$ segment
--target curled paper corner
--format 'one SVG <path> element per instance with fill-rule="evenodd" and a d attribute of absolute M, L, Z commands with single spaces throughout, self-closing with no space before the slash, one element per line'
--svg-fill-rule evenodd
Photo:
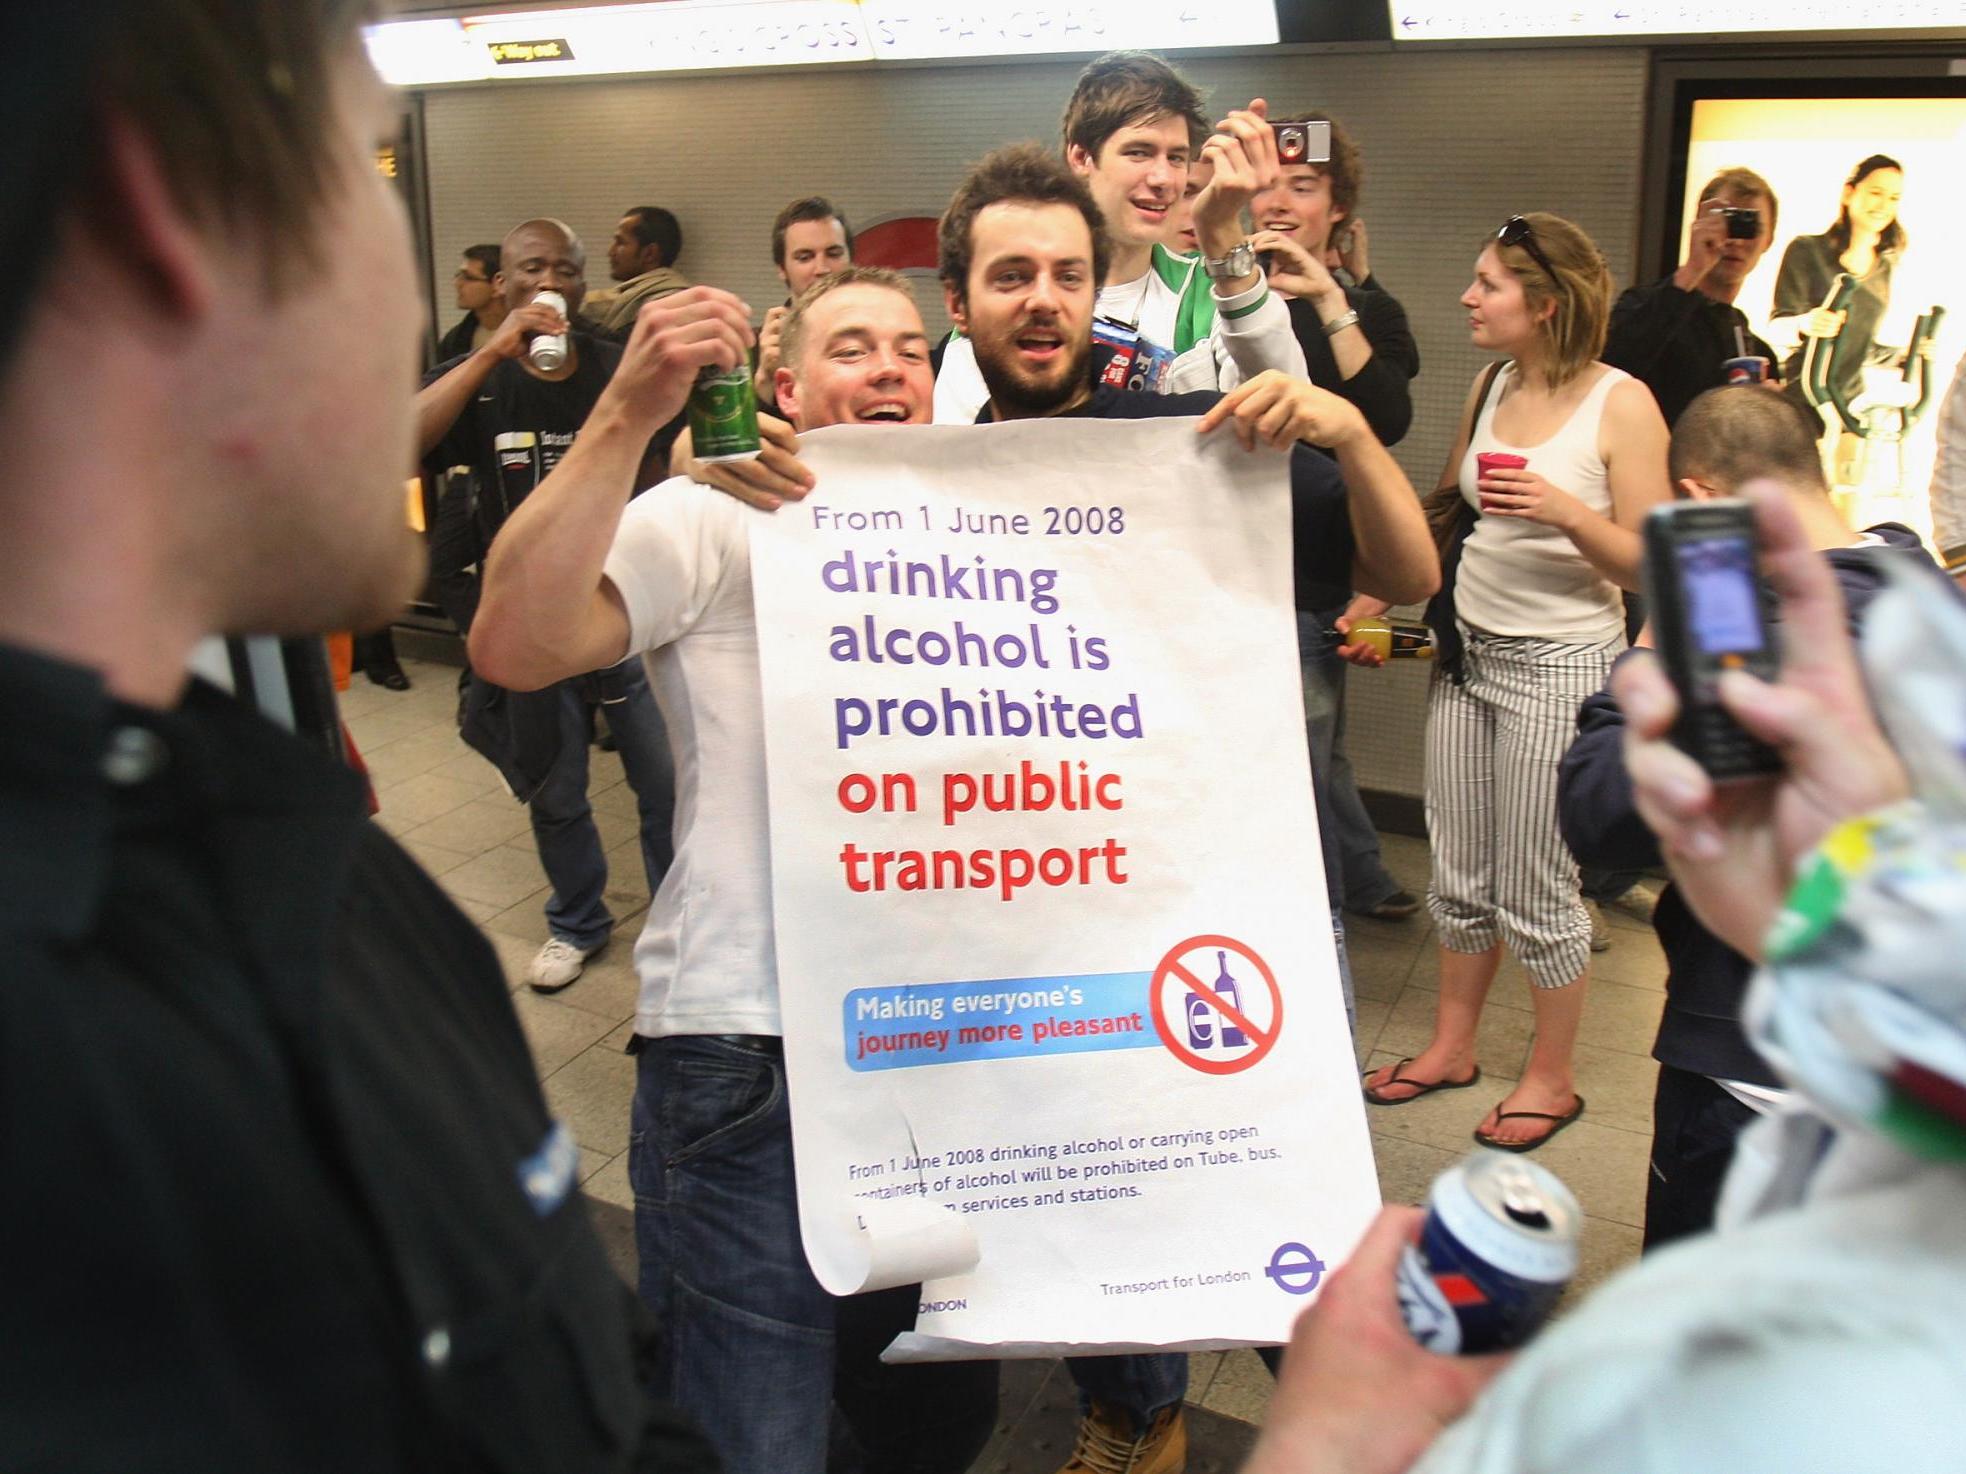
<path fill-rule="evenodd" d="M 954 1209 L 918 1196 L 881 1201 L 853 1200 L 843 1208 L 836 1241 L 823 1266 L 815 1261 L 815 1272 L 824 1288 L 834 1295 L 847 1295 L 966 1274 L 979 1264 L 980 1250 L 973 1230 Z"/>

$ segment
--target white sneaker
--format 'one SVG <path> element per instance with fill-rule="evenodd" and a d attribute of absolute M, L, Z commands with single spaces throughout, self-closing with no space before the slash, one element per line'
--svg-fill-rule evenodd
<path fill-rule="evenodd" d="M 583 950 L 565 939 L 553 937 L 536 954 L 529 969 L 527 982 L 533 991 L 541 993 L 554 993 L 567 987 L 581 975 L 586 960 L 601 950 L 605 942 L 591 949 Z"/>
<path fill-rule="evenodd" d="M 1612 939 L 1608 928 L 1603 918 L 1601 908 L 1597 902 L 1586 899 L 1584 903 L 1589 915 L 1591 925 L 1590 950 L 1594 953 L 1602 952 L 1609 949 L 1612 944 Z"/>
<path fill-rule="evenodd" d="M 1648 925 L 1652 923 L 1659 893 L 1641 881 L 1635 884 L 1620 896 L 1604 903 L 1604 906 L 1634 920 Z"/>

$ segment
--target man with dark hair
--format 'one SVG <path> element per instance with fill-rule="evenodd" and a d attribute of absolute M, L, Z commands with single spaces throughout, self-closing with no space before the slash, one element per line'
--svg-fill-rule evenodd
<path fill-rule="evenodd" d="M 8 712 L 0 775 L 0 925 L 9 967 L 0 1014 L 0 1168 L 16 1195 L 0 1222 L 0 1468 L 104 1471 L 709 1470 L 704 1446 L 648 1403 L 633 1355 L 634 1311 L 583 1210 L 573 1136 L 548 1113 L 492 947 L 391 838 L 367 820 L 362 783 L 330 755 L 186 672 L 193 646 L 216 633 L 370 628 L 395 614 L 421 578 L 420 544 L 402 515 L 420 315 L 407 221 L 373 151 L 398 120 L 360 45 L 362 6 L 329 0 L 150 0 L 48 11 L 16 6 L 10 32 L 38 61 L 2 98 L 0 260 L 21 301 L 0 334 L 0 688 Z"/>
<path fill-rule="evenodd" d="M 1749 329 L 1746 317 L 1734 304 L 1744 282 L 1772 243 L 1779 204 L 1769 183 L 1753 170 L 1737 167 L 1721 170 L 1702 189 L 1688 237 L 1685 259 L 1660 281 L 1626 290 L 1614 307 L 1602 359 L 1642 380 L 1652 391 L 1670 427 L 1699 393 L 1729 383 L 1725 361 L 1745 355 L 1765 358 L 1771 381 L 1777 377 L 1774 350 Z M 1734 234 L 1735 210 L 1756 212 L 1753 234 Z"/>
<path fill-rule="evenodd" d="M 435 360 L 440 363 L 463 356 L 483 347 L 504 320 L 507 310 L 504 299 L 493 284 L 499 270 L 500 247 L 494 243 L 466 247 L 453 277 L 456 306 L 467 314 L 440 339 Z"/>
<path fill-rule="evenodd" d="M 463 464 L 475 473 L 482 532 L 487 542 L 574 443 L 622 359 L 619 346 L 571 328 L 585 295 L 584 250 L 569 226 L 540 218 L 516 226 L 505 239 L 498 282 L 510 314 L 485 348 L 432 369 L 418 398 L 419 451 L 431 476 Z M 498 758 L 509 786 L 528 806 L 538 855 L 552 890 L 545 909 L 549 935 L 529 969 L 528 983 L 538 993 L 558 992 L 579 978 L 586 960 L 608 944 L 615 920 L 606 903 L 607 860 L 588 799 L 588 744 L 594 707 L 603 711 L 637 802 L 642 859 L 651 896 L 659 886 L 673 852 L 674 773 L 662 724 L 639 661 L 620 661 L 560 683 L 548 692 L 518 695 L 476 679 L 467 702 L 467 736 L 492 723 L 492 708 L 503 708 Z M 567 335 L 567 357 L 558 367 L 541 368 L 527 346 L 540 333 Z M 667 457 L 659 436 L 646 444 L 647 486 Z M 549 288 L 565 299 L 567 316 L 534 299 Z"/>
<path fill-rule="evenodd" d="M 1670 428 L 1697 395 L 1728 383 L 1727 360 L 1748 355 L 1764 358 L 1770 383 L 1780 379 L 1774 351 L 1749 328 L 1746 316 L 1734 304 L 1744 282 L 1772 243 L 1779 203 L 1767 180 L 1747 167 L 1732 167 L 1719 170 L 1702 188 L 1683 261 L 1668 277 L 1624 291 L 1614 306 L 1601 359 L 1632 374 L 1651 389 Z M 1586 863 L 1582 891 L 1592 913 L 1594 952 L 1610 947 L 1611 933 L 1602 920 L 1602 908 L 1615 907 L 1641 920 L 1650 920 L 1657 902 L 1634 868 L 1609 871 Z M 1627 594 L 1627 634 L 1634 633 L 1645 617 L 1640 598 Z M 1732 234 L 1736 210 L 1757 215 L 1757 231 L 1750 236 Z"/>
<path fill-rule="evenodd" d="M 775 389 L 781 349 L 780 336 L 792 304 L 818 279 L 852 265 L 852 238 L 847 219 L 829 200 L 815 196 L 794 201 L 779 211 L 772 228 L 773 264 L 786 287 L 786 301 L 768 310 L 758 336 L 754 388 L 761 408 L 777 414 Z"/>
<path fill-rule="evenodd" d="M 636 1016 L 638 1071 L 629 1168 L 636 1194 L 642 1292 L 663 1327 L 656 1385 L 700 1418 L 732 1474 L 822 1474 L 828 1463 L 828 1410 L 837 1400 L 874 1470 L 961 1474 L 991 1433 L 996 1402 L 996 1365 L 986 1362 L 881 1368 L 877 1353 L 913 1322 L 918 1297 L 911 1288 L 842 1300 L 825 1293 L 807 1264 L 799 1229 L 772 919 L 764 737 L 746 511 L 730 498 L 680 477 L 637 499 L 634 448 L 678 411 L 699 368 L 740 364 L 749 348 L 748 309 L 727 292 L 695 287 L 643 315 L 623 369 L 595 406 L 588 431 L 510 523 L 493 550 L 471 646 L 473 663 L 500 681 L 526 688 L 647 651 L 667 717 L 682 739 L 683 808 L 693 816 L 676 859 L 676 880 L 654 900 L 636 957 L 644 991 Z M 791 310 L 776 389 L 800 430 L 845 423 L 925 424 L 929 413 L 928 339 L 904 280 L 891 271 L 848 268 L 810 286 Z"/>
<path fill-rule="evenodd" d="M 1107 354 L 1102 370 L 1109 382 L 1159 392 L 1230 388 L 1271 367 L 1301 376 L 1305 363 L 1282 302 L 1271 294 L 1241 225 L 1243 207 L 1277 177 L 1276 147 L 1261 100 L 1229 114 L 1210 134 L 1196 89 L 1161 58 L 1145 52 L 1115 52 L 1097 59 L 1082 72 L 1062 119 L 1063 153 L 1072 172 L 1084 180 L 1103 223 L 1105 265 L 1097 282 L 1096 337 Z M 970 423 L 988 396 L 970 347 L 958 338 L 947 345 L 936 382 L 937 420 L 948 423 Z M 1210 177 L 1189 206 L 1200 253 L 1190 258 L 1168 249 L 1190 169 L 1195 161 L 1207 165 Z"/>
<path fill-rule="evenodd" d="M 590 294 L 583 310 L 594 334 L 615 343 L 626 342 L 636 315 L 643 305 L 688 286 L 690 282 L 674 268 L 683 244 L 681 226 L 671 210 L 647 205 L 631 208 L 617 224 L 608 251 L 610 277 L 618 286 Z"/>
<path fill-rule="evenodd" d="M 1645 1224 L 1647 1250 L 1711 1226 L 1719 1192 L 1739 1133 L 1775 1100 L 1779 1080 L 1746 1038 L 1739 1013 L 1753 965 L 1705 929 L 1670 885 L 1657 901 L 1653 922 L 1667 961 L 1667 1000 L 1652 1054 L 1660 1062 Z M 1786 397 L 1753 385 L 1713 389 L 1693 399 L 1674 426 L 1668 459 L 1677 495 L 1698 499 L 1734 495 L 1751 480 L 1778 482 L 1803 531 L 1837 574 L 1854 632 L 1885 577 L 1873 550 L 1888 548 L 1905 561 L 1931 562 L 1912 529 L 1889 522 L 1856 534 L 1831 502 L 1810 416 Z M 1638 814 L 1622 755 L 1627 720 L 1606 686 L 1578 712 L 1578 735 L 1563 760 L 1559 780 L 1559 817 L 1566 840 L 1583 863 L 1628 870 L 1662 864 L 1655 838 Z"/>
<path fill-rule="evenodd" d="M 1251 216 L 1260 228 L 1250 243 L 1271 257 L 1270 288 L 1285 298 L 1294 332 L 1305 355 L 1309 380 L 1356 404 L 1381 442 L 1389 446 L 1403 438 L 1413 417 L 1410 382 L 1419 370 L 1419 354 L 1403 306 L 1369 279 L 1347 286 L 1327 264 L 1341 233 L 1359 232 L 1354 263 L 1365 273 L 1362 227 L 1356 216 L 1364 176 L 1360 152 L 1342 123 L 1314 110 L 1291 116 L 1330 125 L 1329 159 L 1282 165 L 1278 184 L 1251 201 Z M 1333 606 L 1299 613 L 1299 636 L 1308 734 L 1314 770 L 1320 774 L 1320 834 L 1331 905 L 1381 921 L 1402 920 L 1415 914 L 1421 902 L 1385 869 L 1376 828 L 1361 800 L 1343 740 L 1347 663 L 1337 653 L 1353 622 L 1348 598 Z"/>
<path fill-rule="evenodd" d="M 1438 583 L 1438 562 L 1411 486 L 1353 405 L 1300 379 L 1279 373 L 1262 374 L 1229 393 L 1138 394 L 1094 383 L 1091 367 L 1093 318 L 1106 245 L 1088 184 L 1051 155 L 1029 145 L 997 151 L 978 164 L 958 188 L 940 227 L 941 273 L 949 315 L 967 337 L 989 396 L 980 417 L 989 421 L 1066 416 L 1125 418 L 1200 415 L 1204 432 L 1232 422 L 1242 443 L 1290 447 L 1297 607 L 1324 608 L 1354 587 L 1398 603 L 1426 597 Z M 1181 1411 L 1186 1359 L 1178 1356 L 1077 1358 L 1071 1364 L 1086 1403 L 1075 1452 L 1060 1474 L 1161 1474 L 1184 1467 L 1186 1436 Z"/>
<path fill-rule="evenodd" d="M 852 231 L 844 214 L 826 198 L 814 196 L 791 202 L 775 218 L 772 231 L 772 251 L 774 264 L 787 289 L 787 304 L 796 299 L 818 278 L 852 264 Z"/>

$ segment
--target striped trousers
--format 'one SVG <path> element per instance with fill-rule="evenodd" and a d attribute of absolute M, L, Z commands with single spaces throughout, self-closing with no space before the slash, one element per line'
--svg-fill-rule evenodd
<path fill-rule="evenodd" d="M 1575 734 L 1575 716 L 1582 701 L 1602 687 L 1624 636 L 1594 645 L 1491 635 L 1465 626 L 1464 685 L 1436 673 L 1429 693 L 1425 800 L 1433 873 L 1427 902 L 1443 945 L 1454 952 L 1482 953 L 1504 942 L 1539 987 L 1562 987 L 1584 974 L 1590 955 L 1590 919 L 1580 899 L 1578 866 L 1558 832 L 1556 805 L 1558 765 Z"/>

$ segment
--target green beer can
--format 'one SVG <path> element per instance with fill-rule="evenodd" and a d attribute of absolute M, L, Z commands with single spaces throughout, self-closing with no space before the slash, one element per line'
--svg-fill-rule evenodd
<path fill-rule="evenodd" d="M 713 365 L 705 366 L 698 374 L 689 398 L 689 423 L 695 459 L 704 462 L 722 462 L 756 457 L 760 450 L 756 398 L 748 366 L 741 363 L 731 370 L 721 370 Z"/>

